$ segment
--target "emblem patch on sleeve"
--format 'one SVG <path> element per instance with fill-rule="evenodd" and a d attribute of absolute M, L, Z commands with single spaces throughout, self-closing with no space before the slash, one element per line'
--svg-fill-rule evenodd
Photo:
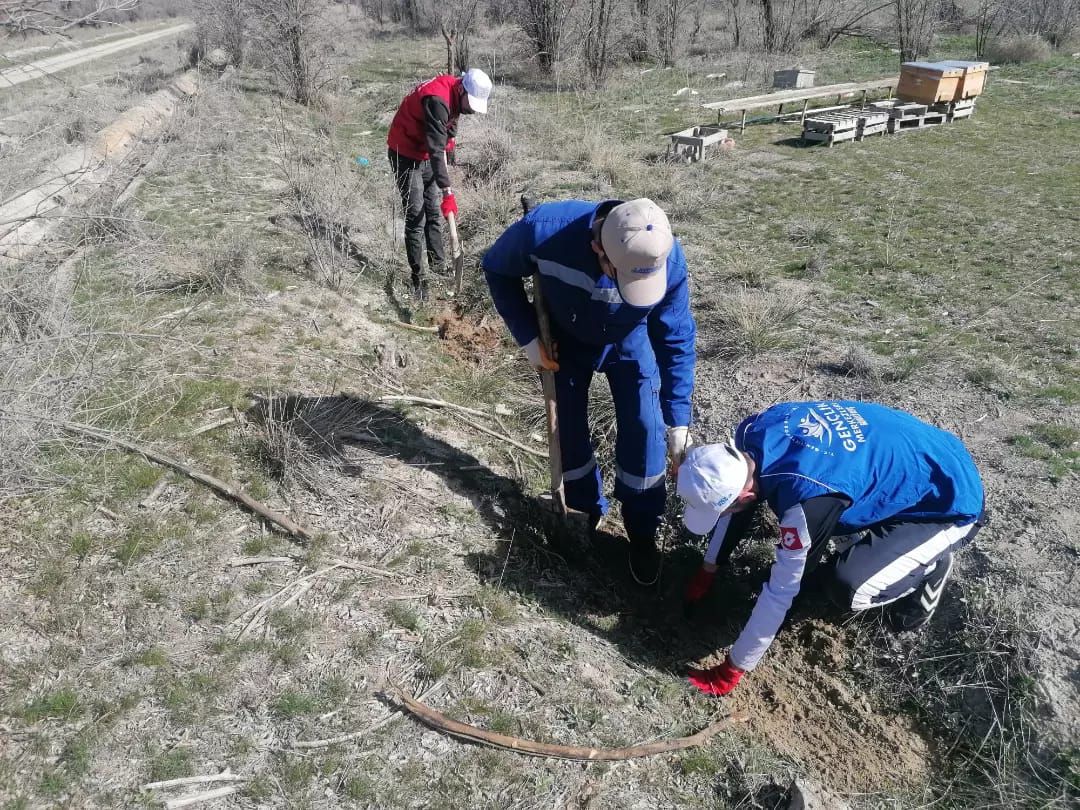
<path fill-rule="evenodd" d="M 797 528 L 791 527 L 781 527 L 780 531 L 781 537 L 781 545 L 786 549 L 792 551 L 800 550 L 804 548 L 804 544 Z"/>

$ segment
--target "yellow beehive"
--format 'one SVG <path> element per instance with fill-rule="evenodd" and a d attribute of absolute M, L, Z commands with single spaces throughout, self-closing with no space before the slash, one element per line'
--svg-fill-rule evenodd
<path fill-rule="evenodd" d="M 940 102 L 951 102 L 956 98 L 964 75 L 964 68 L 952 66 L 944 63 L 908 62 L 902 64 L 899 81 L 895 95 L 902 100 L 931 105 Z"/>
<path fill-rule="evenodd" d="M 955 60 L 948 60 L 940 64 L 963 69 L 964 73 L 960 80 L 954 100 L 973 98 L 981 94 L 984 88 L 986 78 L 990 63 Z"/>

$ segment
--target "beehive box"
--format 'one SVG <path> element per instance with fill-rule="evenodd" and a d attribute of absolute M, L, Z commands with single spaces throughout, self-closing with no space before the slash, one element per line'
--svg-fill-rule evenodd
<path fill-rule="evenodd" d="M 774 89 L 800 89 L 814 87 L 815 71 L 798 68 L 793 69 L 779 70 L 774 72 L 774 81 L 773 85 Z"/>
<path fill-rule="evenodd" d="M 939 64 L 962 69 L 964 73 L 960 80 L 954 100 L 973 98 L 981 94 L 984 88 L 986 76 L 989 69 L 989 63 L 957 60 L 948 60 Z"/>
<path fill-rule="evenodd" d="M 899 82 L 895 94 L 900 99 L 925 104 L 932 104 L 944 101 L 953 101 L 957 96 L 964 73 L 963 68 L 941 63 L 915 62 L 902 63 Z"/>

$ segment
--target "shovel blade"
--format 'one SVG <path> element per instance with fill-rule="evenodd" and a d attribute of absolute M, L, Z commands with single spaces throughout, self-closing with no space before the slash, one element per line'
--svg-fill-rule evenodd
<path fill-rule="evenodd" d="M 454 295 L 460 295 L 463 281 L 464 263 L 464 257 L 462 252 L 453 257 L 454 287 Z"/>

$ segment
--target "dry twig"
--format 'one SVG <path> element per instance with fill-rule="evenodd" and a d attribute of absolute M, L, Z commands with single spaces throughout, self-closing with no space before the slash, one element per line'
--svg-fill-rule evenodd
<path fill-rule="evenodd" d="M 614 749 L 602 749 L 541 743 L 488 731 L 454 720 L 427 706 L 398 688 L 394 688 L 403 708 L 416 716 L 431 728 L 467 740 L 528 755 L 550 758 L 591 761 L 614 761 L 638 758 L 687 749 L 700 745 L 730 725 L 736 718 L 724 718 L 687 737 L 668 739 L 646 744 Z"/>
<path fill-rule="evenodd" d="M 201 471 L 157 451 L 87 425 L 65 421 L 53 423 L 65 431 L 90 438 L 96 441 L 112 445 L 144 457 L 148 460 L 177 471 L 211 488 L 221 495 L 241 504 L 264 519 L 282 529 L 291 535 L 305 541 L 312 541 L 316 535 L 312 530 L 298 524 L 245 493 L 238 485 L 224 481 Z"/>
<path fill-rule="evenodd" d="M 225 771 L 221 773 L 199 776 L 184 777 L 168 780 L 149 783 L 143 785 L 142 790 L 162 789 L 197 784 L 216 782 L 238 782 L 247 781 L 248 778 Z"/>
<path fill-rule="evenodd" d="M 191 794 L 168 800 L 165 803 L 166 810 L 177 810 L 200 803 L 224 797 L 240 791 L 240 787 L 235 785 L 218 788 L 195 794 Z"/>

